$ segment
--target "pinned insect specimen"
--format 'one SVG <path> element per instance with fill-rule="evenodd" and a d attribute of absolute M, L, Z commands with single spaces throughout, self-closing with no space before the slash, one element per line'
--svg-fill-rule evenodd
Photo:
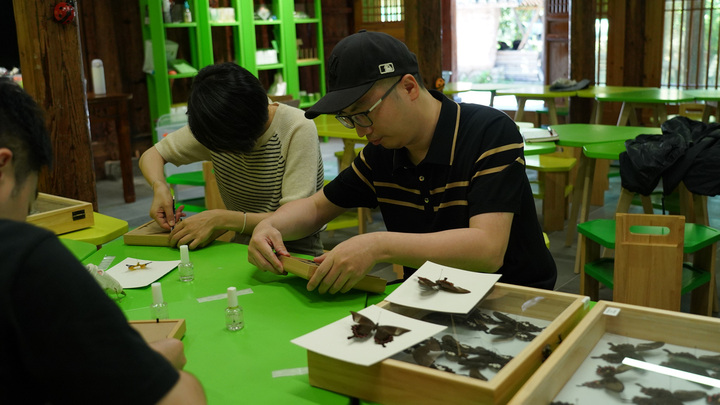
<path fill-rule="evenodd" d="M 624 384 L 615 376 L 630 369 L 631 367 L 623 365 L 619 367 L 607 366 L 598 366 L 596 372 L 602 379 L 591 381 L 581 384 L 581 386 L 592 388 L 601 388 L 616 392 L 622 392 L 624 389 Z"/>
<path fill-rule="evenodd" d="M 642 343 L 637 345 L 627 344 L 613 344 L 612 342 L 608 342 L 611 351 L 614 352 L 592 357 L 593 358 L 600 358 L 610 363 L 617 364 L 621 363 L 625 357 L 627 357 L 642 361 L 645 360 L 641 353 L 642 352 L 659 348 L 663 346 L 665 342 L 654 342 Z"/>
<path fill-rule="evenodd" d="M 435 291 L 441 290 L 454 293 L 463 294 L 469 293 L 472 291 L 454 285 L 454 283 L 447 281 L 447 276 L 441 280 L 439 279 L 435 281 L 422 277 L 418 277 L 418 281 L 420 286 L 428 290 Z"/>
<path fill-rule="evenodd" d="M 714 394 L 706 397 L 706 400 L 707 404 L 720 404 L 720 394 Z"/>
<path fill-rule="evenodd" d="M 153 262 L 142 263 L 138 262 L 137 263 L 137 264 L 132 265 L 130 264 L 126 264 L 129 270 L 146 269 L 149 264 Z"/>
<path fill-rule="evenodd" d="M 672 352 L 666 349 L 662 349 L 668 353 L 668 361 L 660 363 L 662 364 L 660 365 L 672 368 L 708 377 L 710 377 L 706 367 L 707 363 L 701 361 L 693 354 L 686 352 Z M 710 388 L 709 386 L 703 384 L 699 384 L 703 387 Z"/>
<path fill-rule="evenodd" d="M 632 398 L 632 402 L 636 404 L 661 405 L 680 405 L 684 402 L 697 400 L 705 397 L 705 393 L 701 391 L 693 391 L 681 390 L 671 391 L 661 388 L 651 388 L 636 384 L 641 387 L 641 392 L 649 397 L 643 397 L 637 396 Z"/>
<path fill-rule="evenodd" d="M 537 336 L 533 333 L 542 331 L 544 329 L 525 321 L 518 321 L 498 311 L 494 311 L 493 315 L 499 320 L 499 324 L 488 332 L 490 334 L 497 335 L 501 338 L 507 339 L 514 338 L 523 341 L 531 341 Z"/>
<path fill-rule="evenodd" d="M 431 366 L 434 362 L 442 353 L 441 345 L 439 341 L 433 337 L 425 341 L 421 344 L 416 347 L 412 352 L 413 358 L 417 364 L 427 367 Z"/>
<path fill-rule="evenodd" d="M 368 318 L 354 311 L 350 311 L 352 315 L 353 321 L 357 323 L 351 327 L 353 335 L 348 337 L 348 339 L 354 338 L 363 339 L 369 337 L 374 331 L 374 340 L 376 344 L 381 344 L 384 348 L 387 343 L 393 342 L 393 336 L 399 336 L 411 330 L 393 326 L 381 326 L 375 323 Z"/>
<path fill-rule="evenodd" d="M 127 296 L 123 289 L 119 282 L 111 276 L 106 272 L 102 270 L 97 266 L 93 264 L 88 264 L 86 268 L 92 274 L 94 278 L 107 293 L 114 293 L 118 296 L 120 295 Z"/>

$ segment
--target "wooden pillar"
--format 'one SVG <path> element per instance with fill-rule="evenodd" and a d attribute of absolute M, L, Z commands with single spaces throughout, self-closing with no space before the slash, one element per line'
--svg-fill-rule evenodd
<path fill-rule="evenodd" d="M 453 76 L 457 77 L 457 41 L 455 37 L 456 11 L 456 4 L 455 0 L 442 0 L 441 5 L 441 30 L 442 36 L 441 40 L 442 62 L 442 70 L 452 72 Z M 452 75 L 450 80 L 453 81 Z"/>
<path fill-rule="evenodd" d="M 441 77 L 442 67 L 441 16 L 441 5 L 439 1 L 433 0 L 405 0 L 405 42 L 409 49 L 417 55 L 421 75 L 427 89 L 434 89 L 436 79 Z"/>
<path fill-rule="evenodd" d="M 595 76 L 595 7 L 594 2 L 585 0 L 573 0 L 570 4 L 570 27 L 569 74 L 570 78 L 576 80 L 589 79 L 593 85 Z M 592 100 L 587 98 L 571 97 L 569 108 L 569 118 L 571 123 L 589 123 L 592 105 Z"/>
<path fill-rule="evenodd" d="M 54 152 L 54 160 L 52 169 L 41 174 L 38 186 L 39 191 L 90 202 L 97 212 L 97 197 L 91 151 L 89 125 L 77 18 L 64 26 L 53 19 L 53 10 L 57 0 L 13 0 L 14 11 L 17 28 L 21 67 L 24 88 L 38 103 L 45 110 Z"/>

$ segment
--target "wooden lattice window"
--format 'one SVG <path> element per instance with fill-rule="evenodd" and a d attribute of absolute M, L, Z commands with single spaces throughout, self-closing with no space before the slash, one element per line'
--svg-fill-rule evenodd
<path fill-rule="evenodd" d="M 362 23 L 369 23 L 399 22 L 404 21 L 404 0 L 363 0 Z"/>
<path fill-rule="evenodd" d="M 665 0 L 665 10 L 661 86 L 687 88 L 718 88 L 720 61 L 719 43 L 720 33 L 720 1 L 714 0 Z"/>

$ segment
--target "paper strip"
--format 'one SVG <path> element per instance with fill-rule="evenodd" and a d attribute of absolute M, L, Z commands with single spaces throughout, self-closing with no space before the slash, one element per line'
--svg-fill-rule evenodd
<path fill-rule="evenodd" d="M 209 296 L 198 298 L 196 300 L 200 303 L 218 300 L 226 299 L 227 297 L 227 293 L 223 293 L 225 294 L 220 294 Z M 238 290 L 237 293 L 238 296 L 242 295 L 251 294 L 253 293 L 252 289 L 248 288 L 249 289 Z"/>

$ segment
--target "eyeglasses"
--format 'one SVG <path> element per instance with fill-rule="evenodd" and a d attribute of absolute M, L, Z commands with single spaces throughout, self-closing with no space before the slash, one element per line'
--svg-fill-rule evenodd
<path fill-rule="evenodd" d="M 355 128 L 355 125 L 362 127 L 369 127 L 373 125 L 373 122 L 368 115 L 370 113 L 383 101 L 402 80 L 402 77 L 388 89 L 383 96 L 367 110 L 363 112 L 358 113 L 349 115 L 336 115 L 335 118 L 346 127 L 350 129 Z"/>

